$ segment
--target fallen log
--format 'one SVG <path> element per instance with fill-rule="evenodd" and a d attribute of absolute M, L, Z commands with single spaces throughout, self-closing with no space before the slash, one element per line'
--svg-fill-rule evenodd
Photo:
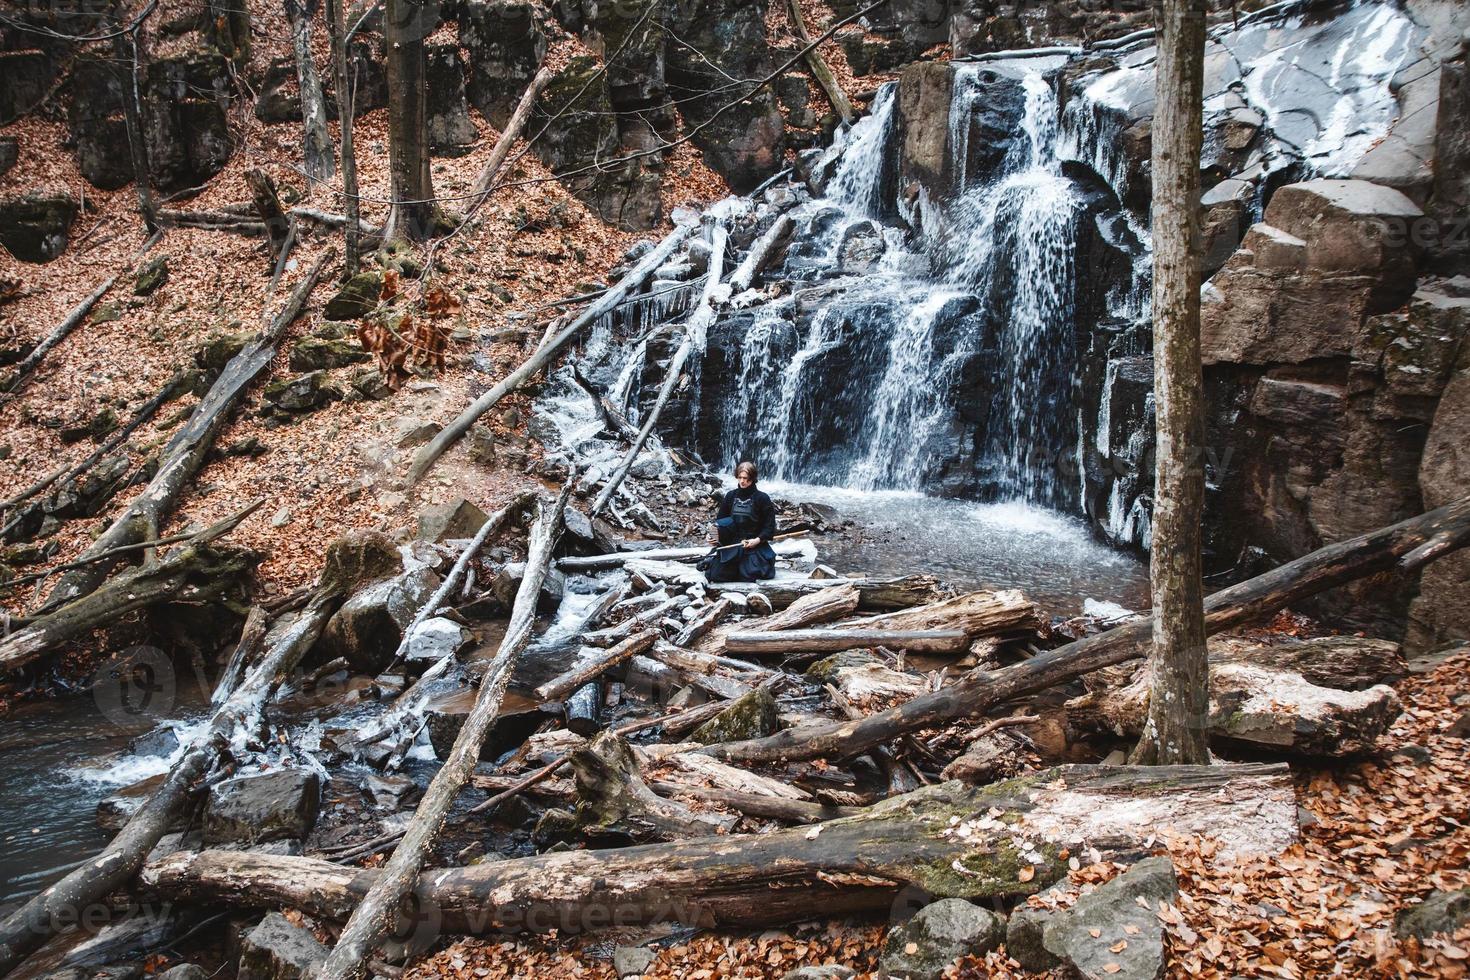
<path fill-rule="evenodd" d="M 483 674 L 473 709 L 466 719 L 445 762 L 430 783 L 401 841 L 378 879 L 348 921 L 337 942 L 318 973 L 328 980 L 347 980 L 358 975 L 388 931 L 402 901 L 422 869 L 452 803 L 476 766 L 484 739 L 497 716 L 519 655 L 532 639 L 537 600 L 548 569 L 573 482 L 568 480 L 552 508 L 541 510 L 530 535 L 524 576 L 518 589 L 507 630 L 495 656 Z"/>
<path fill-rule="evenodd" d="M 630 561 L 694 562 L 709 553 L 710 547 L 699 547 L 659 548 L 636 551 L 629 551 L 589 556 L 569 556 L 557 560 L 557 569 L 566 572 L 584 572 L 599 571 L 622 567 Z M 805 539 L 806 532 L 799 532 L 792 536 L 778 536 L 771 544 L 778 557 L 788 557 L 805 553 L 811 546 Z M 719 583 L 722 590 L 726 585 L 747 583 Z"/>
<path fill-rule="evenodd" d="M 891 630 L 896 631 L 946 629 L 958 629 L 967 634 L 971 639 L 1004 633 L 1034 631 L 1040 628 L 1042 621 L 1038 608 L 1018 590 L 977 590 L 915 608 L 858 619 L 841 624 L 842 629 Z"/>
<path fill-rule="evenodd" d="M 1318 686 L 1291 669 L 1238 659 L 1243 650 L 1234 650 L 1235 658 L 1210 657 L 1208 726 L 1211 741 L 1307 756 L 1340 757 L 1369 752 L 1401 712 L 1401 705 L 1392 687 L 1380 684 L 1357 691 Z M 1136 669 L 1122 686 L 1107 685 L 1066 703 L 1068 725 L 1084 731 L 1108 731 L 1120 737 L 1135 738 L 1144 730 L 1150 685 L 1146 669 Z"/>
<path fill-rule="evenodd" d="M 734 604 L 730 599 L 722 597 L 701 611 L 674 639 L 674 645 L 688 647 L 715 627 L 733 610 Z"/>
<path fill-rule="evenodd" d="M 802 824 L 815 823 L 858 814 L 859 808 L 836 806 L 802 800 L 793 800 L 715 787 L 705 787 L 676 782 L 656 781 L 650 784 L 654 792 L 663 797 L 685 797 L 726 807 L 748 816 Z"/>
<path fill-rule="evenodd" d="M 684 338 L 668 367 L 654 404 L 620 463 L 608 479 L 589 511 L 589 518 L 597 518 L 606 507 L 624 480 L 655 426 L 692 352 L 704 350 L 708 328 L 715 318 L 713 297 L 720 285 L 728 231 L 718 222 L 714 227 L 705 282 L 700 301 L 685 327 Z"/>
<path fill-rule="evenodd" d="M 856 629 L 843 627 L 830 629 L 795 629 L 776 632 L 740 631 L 726 634 L 725 652 L 752 654 L 758 656 L 780 656 L 793 653 L 834 652 L 864 648 L 886 647 L 895 650 L 902 649 L 914 652 L 942 654 L 959 654 L 969 649 L 970 638 L 965 631 L 956 629 L 911 630 Z"/>
<path fill-rule="evenodd" d="M 4 383 L 4 393 L 12 394 L 19 390 L 47 354 L 64 340 L 82 321 L 92 308 L 117 280 L 120 274 L 116 274 L 107 278 L 73 308 L 57 327 L 53 329 L 11 373 Z"/>
<path fill-rule="evenodd" d="M 518 368 L 472 402 L 464 411 L 418 451 L 407 475 L 409 484 L 417 482 L 453 444 L 467 432 L 472 425 L 504 397 L 541 370 L 581 331 L 621 303 L 629 293 L 640 287 L 648 278 L 691 234 L 692 226 L 678 227 L 645 257 L 617 284 L 543 345 Z"/>
<path fill-rule="evenodd" d="M 608 670 L 630 658 L 649 649 L 658 637 L 657 631 L 651 630 L 637 633 L 608 649 L 587 663 L 576 667 L 537 687 L 535 691 L 538 697 L 548 701 L 560 700 L 566 695 L 576 691 Z"/>
<path fill-rule="evenodd" d="M 636 632 L 646 628 L 668 615 L 675 614 L 692 601 L 687 595 L 675 595 L 625 620 L 618 625 L 601 630 L 584 633 L 581 639 L 585 644 L 595 646 L 611 646 L 621 643 Z"/>
<path fill-rule="evenodd" d="M 931 601 L 943 594 L 936 580 L 929 576 L 910 576 L 892 579 L 814 579 L 794 576 L 786 577 L 778 574 L 778 578 L 756 582 L 718 582 L 719 591 L 747 595 L 760 593 L 769 600 L 774 611 L 784 610 L 802 597 L 848 585 L 854 586 L 859 592 L 859 610 L 882 610 L 901 609 Z M 635 552 L 628 556 L 624 564 L 630 573 L 637 572 L 652 580 L 675 582 L 681 584 L 708 584 L 697 570 L 675 564 L 641 560 Z"/>
<path fill-rule="evenodd" d="M 779 926 L 810 917 L 815 907 L 830 917 L 889 909 L 900 891 L 913 886 L 930 898 L 1012 899 L 1039 892 L 1068 873 L 1063 852 L 1096 848 L 1103 859 L 1136 857 L 1167 831 L 1213 836 L 1225 854 L 1276 853 L 1297 840 L 1297 812 L 1291 776 L 1285 765 L 1221 765 L 1204 767 L 1063 767 L 980 788 L 951 781 L 878 803 L 858 814 L 808 827 L 607 850 L 575 850 L 433 872 L 418 881 L 414 897 L 447 933 L 578 931 L 607 926 L 632 927 L 670 920 L 699 928 Z M 342 920 L 382 875 L 378 870 L 346 868 L 327 862 L 246 851 L 178 852 L 148 864 L 142 880 L 155 893 L 175 900 L 240 904 L 256 908 L 295 907 L 320 918 Z"/>
<path fill-rule="evenodd" d="M 840 586 L 821 590 L 799 597 L 784 609 L 767 617 L 742 624 L 747 630 L 770 632 L 810 627 L 848 616 L 857 611 L 861 600 L 861 592 L 855 583 L 847 582 Z"/>
<path fill-rule="evenodd" d="M 162 449 L 158 471 L 144 490 L 82 554 L 82 558 L 157 538 L 159 529 L 193 476 L 197 472 L 244 390 L 268 367 L 287 328 L 302 311 L 326 264 L 335 256 L 335 248 L 326 249 L 262 332 L 229 362 L 187 420 Z M 97 589 L 116 562 L 110 561 L 91 563 L 68 573 L 61 579 L 39 611 L 54 610 Z"/>
<path fill-rule="evenodd" d="M 256 168 L 246 171 L 245 178 L 251 191 L 254 208 L 264 226 L 267 237 L 272 266 L 277 264 L 288 248 L 288 241 L 291 236 L 291 222 L 281 205 L 275 183 L 264 171 Z"/>
<path fill-rule="evenodd" d="M 140 407 L 126 424 L 111 435 L 81 462 L 60 467 L 35 483 L 0 503 L 0 511 L 8 510 L 43 492 L 53 485 L 72 480 L 88 470 L 128 438 L 139 428 L 150 421 L 162 405 L 182 394 L 189 379 L 189 375 L 181 371 L 174 374 L 156 394 Z M 10 529 L 8 525 L 0 530 L 0 536 Z"/>
<path fill-rule="evenodd" d="M 729 285 L 731 294 L 736 295 L 751 288 L 756 278 L 772 260 L 777 252 L 791 236 L 794 230 L 794 222 L 789 214 L 781 214 L 772 225 L 752 246 L 746 257 L 731 275 Z"/>
<path fill-rule="evenodd" d="M 221 598 L 239 585 L 241 578 L 254 564 L 249 555 L 241 550 L 212 548 L 210 544 L 231 531 L 264 503 L 263 499 L 190 538 L 187 543 L 168 552 L 154 562 L 125 571 L 97 589 L 65 605 L 33 618 L 22 628 L 0 640 L 0 672 L 13 671 L 47 653 L 131 612 L 176 600 L 202 603 Z"/>
<path fill-rule="evenodd" d="M 1300 640 L 1292 638 L 1274 639 L 1269 642 L 1234 636 L 1211 638 L 1208 649 L 1210 664 L 1245 663 L 1296 673 L 1313 685 L 1344 690 L 1360 690 L 1407 676 L 1408 667 L 1399 644 L 1391 641 L 1353 636 L 1329 636 Z"/>
<path fill-rule="evenodd" d="M 844 123 L 851 125 L 857 116 L 849 100 L 832 70 L 821 55 L 818 47 L 812 45 L 812 41 L 799 0 L 787 0 L 787 14 L 794 32 L 799 40 L 809 46 L 806 55 L 808 67 L 826 95 L 834 111 Z"/>
<path fill-rule="evenodd" d="M 328 549 L 326 566 L 310 598 L 289 629 L 282 632 L 241 682 L 216 709 L 207 728 L 176 761 L 157 790 L 136 811 L 104 850 L 34 897 L 0 923 L 0 977 L 11 971 L 24 957 L 65 926 L 91 921 L 93 907 L 131 880 L 155 846 L 179 818 L 191 795 L 229 746 L 257 736 L 262 710 L 313 644 L 342 598 L 354 591 L 364 570 L 344 538 Z"/>
<path fill-rule="evenodd" d="M 726 761 L 745 763 L 854 756 L 905 733 L 983 714 L 997 705 L 1143 655 L 1152 637 L 1152 619 L 1141 619 L 1054 649 L 1004 669 L 970 671 L 955 684 L 863 719 L 803 729 L 799 737 L 785 731 L 766 738 L 708 746 L 700 750 Z M 1214 593 L 1206 601 L 1206 630 L 1212 634 L 1259 619 L 1320 592 L 1375 573 L 1392 570 L 1406 574 L 1470 542 L 1470 498 L 1466 497 L 1429 512 L 1318 550 L 1254 578 Z"/>

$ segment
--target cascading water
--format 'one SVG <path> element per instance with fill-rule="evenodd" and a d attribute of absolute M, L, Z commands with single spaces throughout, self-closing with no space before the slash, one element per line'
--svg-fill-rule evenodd
<path fill-rule="evenodd" d="M 1147 140 L 1155 54 L 1145 38 L 1081 53 L 1014 53 L 924 69 L 879 89 L 866 116 L 810 162 L 825 193 L 812 198 L 799 183 L 774 187 L 744 215 L 731 217 L 731 238 L 743 249 L 784 209 L 797 229 L 782 261 L 764 274 L 764 288 L 736 298 L 714 325 L 683 414 L 676 407 L 659 432 L 721 468 L 751 457 L 774 479 L 865 489 L 912 491 L 982 501 L 1018 500 L 1088 515 L 1112 541 L 1146 546 L 1149 534 L 1151 384 Z M 1412 58 L 1425 33 L 1393 3 L 1364 0 L 1328 12 L 1252 14 L 1212 34 L 1206 65 L 1206 168 L 1231 177 L 1211 192 L 1243 203 L 1243 223 L 1255 220 L 1269 187 L 1312 176 L 1346 176 L 1396 117 L 1391 80 Z M 593 380 L 635 417 L 667 355 L 646 334 L 652 318 L 641 315 Z"/>

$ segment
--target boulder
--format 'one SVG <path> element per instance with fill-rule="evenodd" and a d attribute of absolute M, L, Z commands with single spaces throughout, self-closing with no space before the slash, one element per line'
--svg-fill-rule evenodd
<path fill-rule="evenodd" d="M 688 126 L 701 128 L 693 141 L 703 151 L 705 162 L 725 179 L 736 193 L 747 193 L 782 167 L 784 123 L 774 94 L 767 88 L 731 107 L 728 92 L 729 78 L 760 78 L 769 74 L 776 60 L 766 37 L 764 24 L 768 3 L 745 0 L 693 0 L 671 6 L 665 24 L 682 43 L 668 46 L 666 70 L 669 87 Z"/>
<path fill-rule="evenodd" d="M 376 307 L 382 292 L 382 276 L 380 272 L 366 271 L 357 274 L 347 281 L 324 307 L 322 313 L 324 319 L 334 321 L 355 320 L 367 315 Z"/>
<path fill-rule="evenodd" d="M 402 634 L 418 611 L 431 597 L 440 584 L 440 578 L 428 568 L 419 568 L 380 581 L 352 595 L 332 617 L 323 631 L 321 642 L 326 658 L 345 657 L 355 672 L 376 675 L 387 666 L 401 641 Z"/>
<path fill-rule="evenodd" d="M 1172 902 L 1179 893 L 1174 867 L 1167 857 L 1152 857 L 1140 862 L 1123 874 L 1078 899 L 1071 909 L 1048 916 L 1041 932 L 1045 949 L 1091 980 L 1154 980 L 1164 976 L 1166 961 L 1163 926 L 1157 915 L 1161 902 Z"/>
<path fill-rule="evenodd" d="M 504 608 L 511 609 L 525 573 L 525 562 L 513 562 L 505 565 L 496 573 L 490 584 L 490 589 Z M 546 615 L 554 613 L 561 603 L 565 592 L 565 575 L 557 569 L 551 567 L 545 577 L 537 601 L 537 612 Z"/>
<path fill-rule="evenodd" d="M 412 417 L 399 417 L 390 422 L 390 441 L 395 448 L 406 449 L 416 447 L 428 442 L 442 430 L 442 425 L 435 421 Z"/>
<path fill-rule="evenodd" d="M 419 513 L 415 539 L 440 543 L 451 540 L 473 538 L 489 518 L 481 508 L 463 497 L 448 503 L 430 506 Z"/>
<path fill-rule="evenodd" d="M 220 782 L 211 788 L 204 818 L 205 842 L 212 844 L 256 844 L 279 840 L 301 840 L 309 833 L 316 820 L 320 805 L 320 779 L 313 770 L 288 768 L 269 772 L 239 776 Z"/>
<path fill-rule="evenodd" d="M 123 107 L 125 72 L 115 58 L 84 55 L 78 57 L 71 71 L 72 98 L 69 104 L 68 126 L 81 174 L 91 184 L 105 190 L 121 188 L 133 180 L 134 174 Z"/>
<path fill-rule="evenodd" d="M 64 251 L 68 243 L 70 230 L 79 212 L 79 206 L 71 195 L 63 193 L 32 193 L 0 199 L 0 244 L 18 260 L 33 263 L 51 262 Z"/>
<path fill-rule="evenodd" d="M 1431 892 L 1418 904 L 1401 909 L 1395 918 L 1395 934 L 1401 938 L 1415 937 L 1425 940 L 1435 935 L 1454 932 L 1470 921 L 1470 888 L 1449 892 L 1437 890 Z"/>
<path fill-rule="evenodd" d="M 505 126 L 525 87 L 535 74 L 546 54 L 547 39 L 542 20 L 542 7 L 527 0 L 467 0 L 459 20 L 459 40 L 467 53 L 468 76 L 466 91 L 469 101 L 499 130 Z"/>
<path fill-rule="evenodd" d="M 966 956 L 982 956 L 999 946 L 1005 934 L 1005 920 L 995 913 L 958 898 L 938 901 L 926 906 L 905 923 L 889 930 L 880 961 L 880 972 L 883 976 L 916 980 L 938 980 L 955 961 Z"/>
<path fill-rule="evenodd" d="M 212 334 L 194 351 L 194 363 L 210 377 L 217 376 L 231 360 L 256 338 L 253 332 L 222 332 Z"/>
<path fill-rule="evenodd" d="M 857 976 L 856 971 L 851 968 L 838 964 L 826 964 L 818 966 L 805 966 L 790 971 L 783 976 L 781 980 L 849 980 Z"/>
<path fill-rule="evenodd" d="M 336 339 L 308 336 L 297 340 L 291 347 L 288 358 L 288 366 L 291 370 L 306 372 L 333 369 L 371 361 L 372 355 L 355 342 L 344 339 Z"/>
<path fill-rule="evenodd" d="M 765 688 L 758 688 L 732 702 L 728 707 L 693 732 L 689 739 L 697 743 L 710 744 L 766 737 L 774 733 L 779 727 L 778 709 L 773 695 Z"/>
<path fill-rule="evenodd" d="M 289 378 L 277 379 L 268 383 L 262 390 L 263 414 L 279 419 L 285 420 L 314 411 L 342 398 L 342 391 L 328 383 L 324 371 L 317 370 Z"/>
<path fill-rule="evenodd" d="M 410 634 L 404 656 L 405 661 L 431 664 L 455 653 L 472 639 L 472 635 L 463 627 L 447 618 L 435 617 L 425 621 Z"/>
<path fill-rule="evenodd" d="M 1470 365 L 1453 376 L 1443 392 L 1429 429 L 1418 473 L 1424 508 L 1440 507 L 1463 495 L 1470 486 L 1470 408 Z M 1421 572 L 1419 592 L 1409 607 L 1409 628 L 1405 642 L 1414 650 L 1432 648 L 1451 641 L 1470 639 L 1470 607 L 1464 600 L 1470 592 L 1470 553 L 1462 551 L 1442 557 Z M 1462 354 L 1462 363 L 1470 360 Z"/>
<path fill-rule="evenodd" d="M 271 912 L 264 917 L 259 924 L 241 936 L 239 964 L 236 973 L 238 980 L 303 980 L 316 975 L 329 952 L 307 929 L 293 924 L 281 913 Z"/>
<path fill-rule="evenodd" d="M 1007 921 L 1005 943 L 1007 955 L 1019 963 L 1024 970 L 1031 973 L 1044 973 L 1061 964 L 1061 959 L 1045 947 L 1043 937 L 1045 926 L 1057 913 L 1045 908 L 1035 908 L 1023 905 L 1015 909 Z"/>
<path fill-rule="evenodd" d="M 166 254 L 154 258 L 145 263 L 135 276 L 134 285 L 134 294 L 138 296 L 149 296 L 166 283 L 169 273 L 169 258 Z"/>
<path fill-rule="evenodd" d="M 325 565 L 320 580 L 321 587 L 344 595 L 353 592 L 365 584 L 382 580 L 398 574 L 403 570 L 403 559 L 394 542 L 381 532 L 366 530 L 352 530 L 331 542 L 328 546 Z"/>
<path fill-rule="evenodd" d="M 215 52 L 197 51 L 150 61 L 146 68 L 144 128 L 153 183 L 163 191 L 197 187 L 221 171 L 232 156 L 234 147 L 227 116 L 234 87 L 233 73 L 228 59 Z M 125 138 L 120 145 L 122 153 L 127 153 Z"/>

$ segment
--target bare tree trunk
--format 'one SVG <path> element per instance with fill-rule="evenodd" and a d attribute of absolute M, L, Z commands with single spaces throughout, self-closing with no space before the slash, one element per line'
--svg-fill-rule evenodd
<path fill-rule="evenodd" d="M 426 57 L 424 39 L 431 22 L 433 8 L 423 0 L 386 0 L 383 27 L 386 44 L 386 66 L 388 89 L 390 166 L 392 209 L 384 239 L 403 238 L 425 241 L 432 233 L 437 220 L 426 131 Z"/>
<path fill-rule="evenodd" d="M 386 935 L 403 900 L 412 889 L 452 803 L 477 764 L 483 742 L 497 716 L 518 657 L 531 640 L 537 600 L 550 563 L 566 504 L 575 480 L 569 479 L 550 512 L 542 511 L 531 533 L 524 576 L 517 592 L 506 634 L 482 678 L 473 709 L 466 719 L 443 766 L 433 778 L 405 834 L 382 873 L 352 915 L 318 974 L 322 980 L 346 980 L 361 973 L 367 960 Z"/>
<path fill-rule="evenodd" d="M 1148 718 L 1131 760 L 1140 764 L 1203 764 L 1208 762 L 1208 671 L 1201 571 L 1201 523 L 1204 503 L 1203 388 L 1200 354 L 1200 278 L 1202 265 L 1197 236 L 1202 128 L 1202 92 L 1205 16 L 1202 0 L 1155 0 L 1155 19 L 1159 38 L 1153 142 L 1153 302 L 1157 451 L 1150 571 L 1154 622 Z"/>
<path fill-rule="evenodd" d="M 344 279 L 355 275 L 359 268 L 360 246 L 359 197 L 353 138 L 353 123 L 355 108 L 355 89 L 348 73 L 346 29 L 341 0 L 327 0 L 328 25 L 331 41 L 334 81 L 338 106 L 344 211 L 347 219 L 344 226 L 345 240 L 345 256 Z"/>
<path fill-rule="evenodd" d="M 834 110 L 844 123 L 851 124 L 856 117 L 856 113 L 836 77 L 816 46 L 811 46 L 806 55 L 808 66 L 826 95 Z M 798 0 L 787 0 L 787 12 L 794 32 L 803 43 L 810 46 L 812 41 Z"/>
<path fill-rule="evenodd" d="M 313 181 L 327 181 L 335 172 L 335 160 L 327 123 L 326 105 L 321 80 L 311 50 L 310 18 L 315 6 L 305 6 L 313 0 L 285 0 L 284 5 L 293 40 L 303 124 L 303 148 L 306 175 Z"/>
<path fill-rule="evenodd" d="M 135 188 L 141 215 L 150 234 L 157 233 L 159 226 L 157 208 L 151 190 L 151 172 L 142 119 L 142 102 L 139 78 L 142 71 L 139 35 L 141 24 L 136 24 L 131 31 L 119 32 L 113 40 L 114 53 L 127 72 L 123 87 L 124 118 L 135 180 Z"/>

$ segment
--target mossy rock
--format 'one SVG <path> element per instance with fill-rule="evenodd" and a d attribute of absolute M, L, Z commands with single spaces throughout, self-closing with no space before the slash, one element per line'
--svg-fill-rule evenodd
<path fill-rule="evenodd" d="M 100 324 L 117 321 L 122 318 L 122 309 L 119 303 L 109 302 L 96 306 L 91 313 L 90 322 L 94 324 Z"/>
<path fill-rule="evenodd" d="M 213 334 L 194 353 L 195 364 L 211 375 L 216 375 L 256 337 L 252 332 Z"/>
<path fill-rule="evenodd" d="M 382 277 L 379 272 L 360 272 L 348 280 L 323 309 L 323 317 L 330 321 L 355 320 L 367 315 L 376 307 L 382 292 Z"/>
<path fill-rule="evenodd" d="M 355 335 L 355 326 L 351 323 L 327 321 L 311 331 L 311 337 L 333 340 L 345 339 Z"/>
<path fill-rule="evenodd" d="M 136 275 L 134 285 L 134 295 L 139 296 L 149 296 L 166 283 L 169 275 L 169 257 L 165 255 L 156 257 L 145 264 Z"/>
<path fill-rule="evenodd" d="M 839 669 L 846 667 L 860 667 L 878 660 L 874 655 L 862 651 L 850 650 L 836 653 L 817 661 L 809 666 L 805 673 L 808 678 L 819 683 L 835 682 Z"/>
<path fill-rule="evenodd" d="M 741 697 L 708 722 L 696 729 L 692 736 L 694 741 L 704 744 L 711 744 L 765 737 L 774 733 L 779 725 L 776 702 L 772 694 L 764 689 L 757 689 Z"/>
<path fill-rule="evenodd" d="M 318 589 L 337 595 L 347 595 L 357 590 L 363 585 L 400 574 L 403 570 L 402 557 L 396 545 L 388 536 L 378 531 L 353 530 L 328 545 L 324 567 Z"/>
<path fill-rule="evenodd" d="M 76 200 L 68 194 L 27 194 L 0 200 L 0 244 L 18 260 L 31 263 L 49 262 L 58 257 L 67 247 L 70 231 L 80 209 Z"/>
<path fill-rule="evenodd" d="M 274 380 L 265 386 L 261 396 L 266 404 L 265 414 L 272 414 L 277 417 L 298 415 L 318 409 L 333 401 L 341 400 L 343 392 L 326 382 L 325 371 L 317 370 L 294 377 Z"/>
<path fill-rule="evenodd" d="M 380 371 L 373 369 L 357 373 L 351 381 L 351 387 L 364 398 L 370 400 L 383 400 L 388 398 L 393 394 Z"/>
<path fill-rule="evenodd" d="M 118 429 L 121 424 L 115 411 L 110 406 L 102 409 L 90 418 L 62 427 L 59 433 L 59 437 L 63 444 L 71 444 L 87 438 L 99 440 Z"/>
<path fill-rule="evenodd" d="M 288 363 L 291 370 L 302 371 L 313 371 L 338 368 L 371 361 L 371 355 L 354 342 L 343 339 L 327 339 L 316 337 L 305 337 L 295 342 L 289 354 Z"/>

